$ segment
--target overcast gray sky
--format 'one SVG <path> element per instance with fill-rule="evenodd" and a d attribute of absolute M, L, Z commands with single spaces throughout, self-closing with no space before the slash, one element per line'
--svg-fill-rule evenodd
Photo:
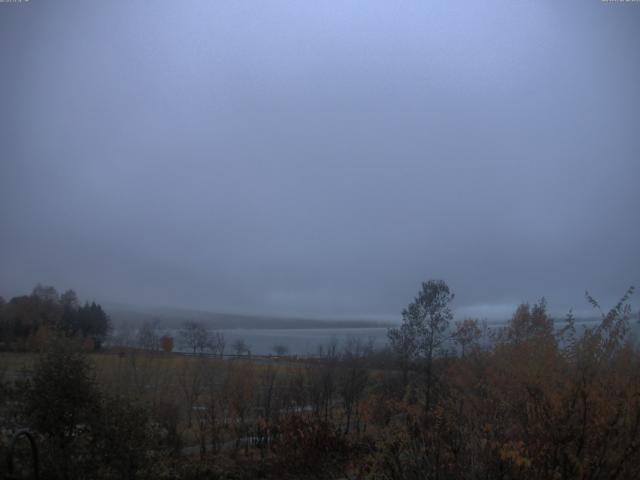
<path fill-rule="evenodd" d="M 453 288 L 460 314 L 508 313 L 514 304 L 546 296 L 553 310 L 585 309 L 584 289 L 611 303 L 640 278 L 640 3 L 604 3 L 599 0 L 510 1 L 167 1 L 33 1 L 0 5 L 0 294 L 7 297 L 30 290 L 36 282 L 76 289 L 81 297 L 144 305 L 182 306 L 222 311 L 336 317 L 397 317 L 425 279 L 444 278 Z"/>

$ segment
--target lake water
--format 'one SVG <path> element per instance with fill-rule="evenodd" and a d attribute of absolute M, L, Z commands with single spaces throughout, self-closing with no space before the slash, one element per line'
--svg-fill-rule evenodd
<path fill-rule="evenodd" d="M 234 353 L 232 349 L 233 343 L 239 339 L 243 339 L 250 349 L 252 354 L 260 355 L 273 354 L 273 346 L 279 344 L 287 346 L 290 354 L 304 355 L 317 353 L 319 345 L 325 347 L 336 340 L 340 349 L 350 337 L 358 338 L 364 341 L 372 340 L 375 348 L 383 347 L 387 340 L 387 328 L 350 328 L 328 329 L 318 328 L 316 329 L 223 329 L 218 331 L 224 334 L 226 342 L 225 353 Z M 179 336 L 179 331 L 174 333 Z"/>
<path fill-rule="evenodd" d="M 277 345 L 284 345 L 289 349 L 287 354 L 298 355 L 317 354 L 319 345 L 325 348 L 336 340 L 339 350 L 343 347 L 348 339 L 352 337 L 365 341 L 372 340 L 375 348 L 382 348 L 387 342 L 387 328 L 372 327 L 370 328 L 326 328 L 292 329 L 224 329 L 216 330 L 224 334 L 226 342 L 225 354 L 233 354 L 233 343 L 241 338 L 247 344 L 252 354 L 257 355 L 274 354 L 273 347 Z M 176 351 L 189 351 L 180 345 L 180 332 L 177 328 L 166 332 L 176 339 Z M 576 331 L 581 334 L 586 326 L 594 327 L 598 321 L 576 323 Z M 488 325 L 492 328 L 504 327 L 504 322 L 495 322 Z M 565 323 L 561 321 L 556 321 L 555 328 L 561 328 Z"/>

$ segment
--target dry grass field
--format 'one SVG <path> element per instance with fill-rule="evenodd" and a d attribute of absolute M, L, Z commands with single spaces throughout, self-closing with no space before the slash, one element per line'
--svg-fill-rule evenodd
<path fill-rule="evenodd" d="M 258 403 L 263 389 L 278 383 L 285 384 L 293 372 L 303 373 L 304 365 L 283 359 L 245 358 L 222 359 L 210 356 L 185 355 L 178 353 L 153 353 L 136 350 L 115 352 L 87 353 L 87 358 L 92 366 L 96 382 L 102 391 L 131 399 L 154 408 L 168 408 L 175 416 L 175 425 L 186 449 L 198 442 L 198 428 L 208 414 L 212 400 L 220 404 L 221 421 L 226 421 L 225 404 L 241 410 L 246 409 L 252 417 L 259 408 Z M 0 352 L 0 381 L 10 383 L 28 378 L 40 356 L 33 352 Z"/>

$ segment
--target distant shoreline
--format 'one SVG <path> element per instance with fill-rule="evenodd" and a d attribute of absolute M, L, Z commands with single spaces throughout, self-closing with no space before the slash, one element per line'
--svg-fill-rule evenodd
<path fill-rule="evenodd" d="M 182 309 L 174 309 L 111 307 L 107 305 L 107 312 L 114 324 L 127 323 L 133 325 L 140 324 L 146 321 L 157 321 L 163 328 L 179 328 L 185 321 L 197 321 L 214 330 L 223 329 L 340 329 L 368 328 L 388 328 L 397 326 L 396 322 L 382 320 L 350 319 L 339 320 L 333 319 L 320 319 L 285 317 L 270 315 L 231 314 Z"/>

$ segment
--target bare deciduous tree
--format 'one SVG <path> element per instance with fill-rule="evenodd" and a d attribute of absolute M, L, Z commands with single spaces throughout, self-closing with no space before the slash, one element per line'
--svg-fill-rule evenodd
<path fill-rule="evenodd" d="M 194 321 L 187 321 L 182 324 L 180 335 L 184 346 L 190 349 L 194 354 L 198 352 L 202 353 L 209 344 L 209 333 L 205 326 L 202 323 Z"/>
<path fill-rule="evenodd" d="M 237 339 L 233 344 L 233 348 L 237 356 L 238 355 L 242 355 L 245 353 L 249 352 L 249 347 L 245 341 L 244 339 Z"/>
<path fill-rule="evenodd" d="M 224 334 L 220 332 L 213 332 L 209 337 L 208 349 L 213 353 L 222 358 L 224 357 L 224 353 L 226 345 L 226 340 Z"/>
<path fill-rule="evenodd" d="M 278 356 L 282 356 L 286 355 L 289 351 L 289 349 L 286 345 L 282 344 L 277 344 L 272 347 L 272 351 Z"/>
<path fill-rule="evenodd" d="M 160 348 L 160 336 L 158 332 L 159 320 L 155 319 L 153 320 L 145 320 L 137 333 L 136 343 L 143 349 L 153 351 L 158 351 Z"/>

